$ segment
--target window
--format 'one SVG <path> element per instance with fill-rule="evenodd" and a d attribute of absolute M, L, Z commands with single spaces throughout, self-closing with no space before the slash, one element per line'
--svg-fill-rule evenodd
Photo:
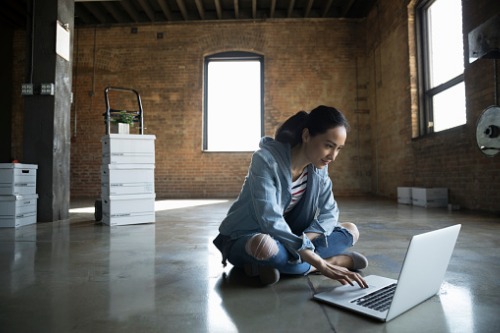
<path fill-rule="evenodd" d="M 419 83 L 421 111 L 420 116 L 420 134 L 424 134 L 441 131 L 465 124 L 466 120 L 465 89 L 463 74 L 464 70 L 464 56 L 462 25 L 462 13 L 461 0 L 423 0 L 417 8 L 417 36 L 419 51 Z"/>
<path fill-rule="evenodd" d="M 263 57 L 254 53 L 240 52 L 226 52 L 205 57 L 205 69 L 204 124 L 203 151 L 253 151 L 257 149 L 260 139 L 264 134 L 263 117 Z"/>

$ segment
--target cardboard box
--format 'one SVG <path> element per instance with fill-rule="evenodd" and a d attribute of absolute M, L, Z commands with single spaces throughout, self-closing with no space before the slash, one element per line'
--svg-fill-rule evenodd
<path fill-rule="evenodd" d="M 151 223 L 155 223 L 155 194 L 142 194 L 140 195 L 121 195 L 105 197 L 102 197 L 103 223 L 110 225 L 121 225 L 130 224 Z"/>
<path fill-rule="evenodd" d="M 397 190 L 397 195 L 398 203 L 402 204 L 406 204 L 411 205 L 412 203 L 412 188 L 410 187 L 398 187 Z"/>
<path fill-rule="evenodd" d="M 103 164 L 128 163 L 153 164 L 155 163 L 155 141 L 156 137 L 152 135 L 109 134 L 101 138 L 102 146 L 102 156 Z"/>
<path fill-rule="evenodd" d="M 15 195 L 36 194 L 36 172 L 38 165 L 14 163 L 0 163 L 0 195 Z"/>
<path fill-rule="evenodd" d="M 421 188 L 413 187 L 412 190 L 412 204 L 416 206 L 425 207 L 447 207 L 448 203 L 448 188 Z"/>
<path fill-rule="evenodd" d="M 0 227 L 16 227 L 14 228 L 36 223 L 37 217 L 37 201 L 38 195 L 27 195 L 23 196 L 19 195 L 4 195 L 0 196 Z"/>

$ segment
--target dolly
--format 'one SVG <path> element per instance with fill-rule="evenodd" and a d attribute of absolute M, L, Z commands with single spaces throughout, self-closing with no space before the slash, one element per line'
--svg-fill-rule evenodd
<path fill-rule="evenodd" d="M 109 86 L 105 88 L 104 93 L 106 109 L 105 113 L 103 113 L 104 118 L 105 130 L 105 134 L 109 135 L 111 131 L 111 123 L 114 119 L 116 121 L 124 112 L 132 117 L 132 121 L 139 124 L 139 134 L 142 135 L 144 134 L 144 129 L 143 108 L 141 98 L 139 92 L 134 89 L 129 88 L 115 87 L 111 87 Z M 111 91 L 115 91 L 120 93 L 135 94 L 136 100 L 137 100 L 138 110 L 131 111 L 127 110 L 112 108 L 111 105 L 109 96 Z M 95 200 L 95 211 L 94 215 L 96 222 L 100 222 L 102 219 L 102 199 L 100 198 Z"/>

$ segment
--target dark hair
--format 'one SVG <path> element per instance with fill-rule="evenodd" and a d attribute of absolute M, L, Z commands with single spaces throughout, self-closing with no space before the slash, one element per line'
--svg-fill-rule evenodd
<path fill-rule="evenodd" d="M 344 126 L 348 131 L 349 127 L 349 123 L 343 114 L 335 108 L 322 105 L 320 105 L 308 113 L 304 111 L 300 111 L 286 120 L 286 121 L 277 128 L 275 135 L 275 140 L 284 143 L 288 143 L 293 147 L 302 142 L 302 135 L 303 129 L 308 128 L 310 135 L 314 136 L 325 133 L 327 130 L 341 126 Z"/>

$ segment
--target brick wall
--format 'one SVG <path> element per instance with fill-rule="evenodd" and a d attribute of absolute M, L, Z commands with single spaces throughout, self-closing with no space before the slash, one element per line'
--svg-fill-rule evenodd
<path fill-rule="evenodd" d="M 140 92 L 144 108 L 146 133 L 156 135 L 156 167 L 155 171 L 156 193 L 158 198 L 179 198 L 234 197 L 239 193 L 251 157 L 251 153 L 202 153 L 203 58 L 212 53 L 233 50 L 253 51 L 264 55 L 265 67 L 265 133 L 271 136 L 278 124 L 301 109 L 309 110 L 320 104 L 335 106 L 345 112 L 353 127 L 346 148 L 331 169 L 336 195 L 358 195 L 369 192 L 369 164 L 362 163 L 370 160 L 368 115 L 358 110 L 366 100 L 366 85 L 364 45 L 364 22 L 344 20 L 310 21 L 293 21 L 262 23 L 199 23 L 138 26 L 137 33 L 132 33 L 131 27 L 79 29 L 75 32 L 73 81 L 74 101 L 72 114 L 71 175 L 71 195 L 97 197 L 100 191 L 101 138 L 104 134 L 103 113 L 105 109 L 103 92 L 106 86 L 130 87 Z M 157 33 L 163 33 L 163 38 L 157 39 Z"/>
<path fill-rule="evenodd" d="M 101 137 L 104 133 L 103 114 L 105 110 L 103 90 L 108 85 L 134 88 L 140 92 L 145 110 L 146 133 L 156 135 L 156 193 L 159 198 L 214 198 L 233 197 L 238 194 L 251 157 L 251 153 L 205 153 L 201 151 L 202 131 L 203 57 L 213 53 L 232 50 L 252 51 L 263 54 L 265 59 L 265 132 L 271 136 L 279 123 L 300 109 L 309 110 L 320 104 L 336 106 L 345 112 L 352 125 L 346 147 L 330 170 L 336 196 L 357 195 L 371 193 L 395 199 L 397 186 L 449 187 L 451 201 L 465 208 L 500 212 L 500 157 L 488 158 L 479 153 L 475 140 L 475 124 L 483 109 L 494 103 L 493 60 L 479 60 L 471 64 L 466 61 L 465 78 L 467 98 L 467 125 L 423 138 L 415 138 L 418 107 L 416 98 L 414 46 L 411 42 L 412 22 L 408 7 L 416 1 L 387 0 L 378 2 L 365 21 L 325 20 L 237 23 L 233 22 L 176 24 L 137 26 L 137 33 L 131 33 L 131 27 L 79 29 L 75 32 L 74 50 L 71 164 L 71 196 L 98 197 L 100 190 Z M 463 1 L 465 34 L 499 10 L 500 2 L 493 0 Z M 22 98 L 15 92 L 12 120 L 12 155 L 22 160 Z M 24 77 L 25 59 L 25 36 L 17 32 L 14 43 L 14 86 L 19 87 Z M 157 33 L 163 33 L 163 38 L 157 39 Z"/>
<path fill-rule="evenodd" d="M 465 44 L 465 80 L 467 100 L 467 125 L 425 137 L 411 139 L 415 134 L 415 112 L 418 108 L 416 97 L 414 46 L 411 42 L 413 35 L 411 16 L 408 15 L 408 4 L 413 5 L 416 1 L 389 0 L 377 3 L 367 19 L 367 48 L 368 62 L 372 64 L 369 81 L 370 121 L 372 129 L 372 168 L 373 172 L 372 183 L 373 190 L 377 195 L 396 198 L 396 186 L 448 187 L 451 202 L 469 209 L 500 212 L 500 157 L 490 158 L 483 156 L 477 147 L 475 137 L 476 123 L 484 108 L 494 104 L 494 93 L 495 85 L 493 73 L 494 60 L 484 59 L 468 64 L 467 33 L 500 10 L 500 2 L 492 0 L 463 1 Z"/>

